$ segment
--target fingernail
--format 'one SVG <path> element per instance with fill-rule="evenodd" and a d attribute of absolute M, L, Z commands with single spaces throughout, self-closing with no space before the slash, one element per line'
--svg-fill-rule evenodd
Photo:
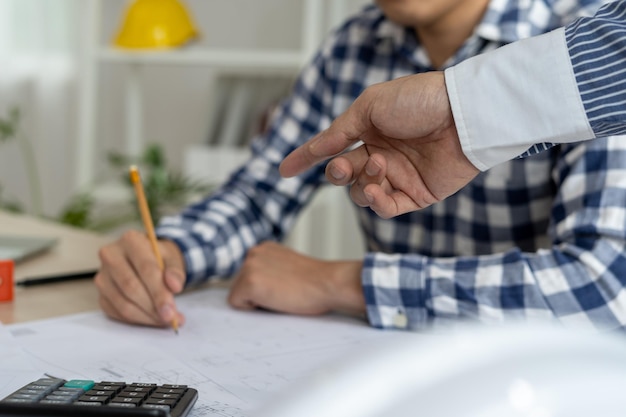
<path fill-rule="evenodd" d="M 375 176 L 380 172 L 380 168 L 371 158 L 366 164 L 365 171 L 366 169 L 366 174 L 370 176 Z"/>
<path fill-rule="evenodd" d="M 367 192 L 364 192 L 364 195 L 366 199 L 369 203 L 373 203 L 374 199 L 373 195 Z"/>
<path fill-rule="evenodd" d="M 341 180 L 345 178 L 346 176 L 345 172 L 342 171 L 333 166 L 331 166 L 329 170 L 330 173 L 333 178 L 337 180 Z"/>

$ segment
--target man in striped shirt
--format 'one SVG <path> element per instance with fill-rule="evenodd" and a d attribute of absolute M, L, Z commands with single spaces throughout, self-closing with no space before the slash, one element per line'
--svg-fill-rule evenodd
<path fill-rule="evenodd" d="M 519 155 L 526 156 L 546 149 L 555 142 L 568 143 L 626 132 L 626 44 L 626 0 L 603 6 L 593 18 L 583 17 L 561 30 L 515 43 L 449 68 L 444 72 L 422 74 L 384 83 L 367 89 L 344 114 L 316 139 L 317 145 L 313 153 L 308 143 L 286 158 L 281 170 L 285 175 L 292 176 L 337 153 L 362 138 L 387 152 L 369 155 L 364 147 L 334 159 L 327 168 L 328 179 L 336 185 L 354 184 L 351 191 L 354 201 L 373 210 L 383 217 L 391 217 L 426 206 L 456 191 L 479 172 Z M 451 141 L 460 155 L 456 160 L 447 155 L 431 167 L 414 160 L 409 172 L 395 171 L 396 177 L 386 177 L 388 165 L 401 166 L 401 161 L 416 156 L 415 149 L 425 150 L 424 142 Z M 415 190 L 418 179 L 425 183 L 425 187 Z M 398 155 L 403 145 L 410 149 Z"/>
<path fill-rule="evenodd" d="M 268 131 L 253 141 L 253 157 L 212 196 L 161 222 L 157 231 L 166 268 L 161 274 L 145 236 L 131 232 L 101 251 L 102 267 L 96 278 L 103 310 L 114 319 L 149 325 L 167 325 L 176 314 L 182 324 L 185 316 L 176 311 L 173 295 L 186 287 L 217 277 L 236 277 L 228 301 L 237 308 L 260 307 L 293 314 L 320 314 L 334 310 L 364 316 L 374 327 L 420 329 L 466 318 L 489 322 L 523 318 L 555 319 L 567 324 L 616 329 L 625 325 L 623 279 L 625 275 L 626 208 L 626 140 L 613 137 L 552 147 L 548 151 L 499 165 L 480 174 L 454 195 L 425 209 L 385 220 L 367 208 L 360 209 L 360 222 L 367 239 L 368 251 L 363 260 L 327 262 L 302 256 L 275 242 L 283 237 L 317 188 L 326 183 L 323 165 L 288 179 L 281 177 L 278 167 L 286 155 L 332 123 L 367 86 L 407 75 L 451 67 L 471 57 L 525 37 L 541 34 L 566 24 L 578 16 L 593 14 L 604 1 L 379 0 L 333 33 L 310 65 L 304 69 L 294 90 L 275 115 Z"/>

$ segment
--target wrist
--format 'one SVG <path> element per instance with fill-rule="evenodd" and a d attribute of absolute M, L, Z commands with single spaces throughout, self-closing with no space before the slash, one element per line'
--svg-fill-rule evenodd
<path fill-rule="evenodd" d="M 331 262 L 332 270 L 329 289 L 328 287 L 328 297 L 330 304 L 330 310 L 344 314 L 356 316 L 365 316 L 366 312 L 366 308 L 361 279 L 362 261 L 335 261 Z"/>

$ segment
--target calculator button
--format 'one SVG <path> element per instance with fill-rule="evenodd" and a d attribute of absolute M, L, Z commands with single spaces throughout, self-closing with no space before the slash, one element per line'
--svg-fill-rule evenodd
<path fill-rule="evenodd" d="M 183 394 L 185 390 L 181 388 L 157 388 L 155 392 L 156 393 L 170 394 L 181 395 Z"/>
<path fill-rule="evenodd" d="M 148 398 L 145 403 L 145 405 L 159 405 L 168 406 L 169 408 L 173 407 L 176 403 L 176 400 L 166 399 L 158 399 Z"/>
<path fill-rule="evenodd" d="M 34 384 L 29 384 L 23 388 L 29 389 L 47 392 L 49 392 L 56 388 L 54 385 L 48 385 L 36 384 L 32 383 Z"/>
<path fill-rule="evenodd" d="M 79 395 L 85 392 L 85 391 L 79 388 L 71 388 L 65 387 L 61 386 L 63 387 L 59 387 L 52 392 L 56 394 L 57 395 Z"/>
<path fill-rule="evenodd" d="M 147 403 L 141 406 L 144 408 L 159 409 L 167 410 L 169 410 L 171 409 L 168 405 L 158 404 L 149 404 Z"/>
<path fill-rule="evenodd" d="M 108 403 L 108 406 L 116 407 L 120 407 L 133 408 L 137 407 L 137 404 L 133 403 L 113 402 L 115 401 Z"/>
<path fill-rule="evenodd" d="M 186 389 L 189 387 L 186 385 L 180 385 L 168 384 L 164 384 L 160 386 L 163 388 L 180 389 Z"/>
<path fill-rule="evenodd" d="M 22 390 L 19 390 L 19 394 L 23 395 L 34 396 L 41 396 L 45 395 L 45 391 L 43 390 L 24 389 L 20 389 Z"/>
<path fill-rule="evenodd" d="M 152 388 L 147 387 L 129 386 L 125 388 L 124 388 L 122 392 L 133 392 L 148 393 L 152 391 Z"/>
<path fill-rule="evenodd" d="M 145 392 L 137 392 L 133 391 L 129 392 L 123 391 L 118 394 L 118 397 L 125 397 L 138 398 L 142 399 L 146 397 L 149 394 Z"/>
<path fill-rule="evenodd" d="M 128 387 L 141 387 L 150 388 L 154 388 L 158 385 L 150 383 L 133 383 L 128 385 L 130 386 Z"/>
<path fill-rule="evenodd" d="M 150 396 L 150 398 L 163 399 L 177 399 L 181 396 L 177 394 L 162 393 L 156 392 Z"/>
<path fill-rule="evenodd" d="M 111 402 L 111 404 L 116 403 L 122 403 L 138 405 L 143 401 L 143 398 L 123 397 L 115 397 Z"/>
<path fill-rule="evenodd" d="M 84 406 L 102 406 L 102 404 L 98 402 L 84 401 L 77 401 L 73 403 L 72 404 Z"/>
<path fill-rule="evenodd" d="M 91 389 L 85 393 L 85 395 L 94 396 L 102 396 L 111 397 L 114 395 L 114 391 L 105 390 L 101 390 Z"/>
<path fill-rule="evenodd" d="M 12 394 L 10 398 L 28 400 L 32 402 L 36 402 L 37 401 L 44 396 L 43 393 L 38 394 L 26 393 L 21 391 L 16 393 Z"/>
<path fill-rule="evenodd" d="M 95 384 L 95 382 L 91 380 L 70 380 L 65 383 L 64 386 L 70 388 L 78 388 L 82 389 L 86 391 L 90 390 Z"/>
<path fill-rule="evenodd" d="M 101 383 L 97 383 L 91 388 L 94 390 L 100 390 L 107 391 L 118 392 L 126 385 L 124 384 L 119 384 Z"/>
<path fill-rule="evenodd" d="M 73 400 L 69 399 L 65 400 L 55 400 L 46 398 L 42 400 L 38 403 L 43 404 L 71 404 Z"/>
<path fill-rule="evenodd" d="M 52 392 L 56 395 L 68 395 L 77 397 L 85 392 L 83 389 L 75 388 L 59 387 L 59 388 Z"/>
<path fill-rule="evenodd" d="M 54 378 L 41 378 L 36 381 L 35 380 L 32 384 L 42 385 L 51 386 L 57 387 L 61 385 L 65 382 L 65 380 Z"/>
<path fill-rule="evenodd" d="M 78 400 L 82 402 L 94 402 L 103 404 L 109 400 L 109 397 L 107 396 L 86 395 L 84 395 L 78 398 Z"/>
<path fill-rule="evenodd" d="M 68 402 L 66 403 L 72 402 L 75 398 L 74 396 L 64 395 L 56 395 L 52 394 L 47 396 L 41 401 L 55 401 Z"/>

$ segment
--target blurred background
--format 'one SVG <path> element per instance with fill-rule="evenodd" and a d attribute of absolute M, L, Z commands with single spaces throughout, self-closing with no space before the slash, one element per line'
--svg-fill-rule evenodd
<path fill-rule="evenodd" d="M 125 222 L 119 210 L 133 195 L 122 179 L 127 163 L 138 161 L 152 170 L 149 182 L 181 197 L 166 199 L 181 204 L 193 194 L 200 195 L 224 179 L 230 169 L 247 157 L 246 141 L 263 126 L 264 116 L 289 89 L 300 68 L 310 58 L 329 30 L 370 1 L 362 0 L 178 0 L 196 31 L 185 40 L 165 47 L 120 45 L 123 27 L 134 17 L 144 21 L 149 9 L 164 0 L 0 0 L 0 204 L 4 210 L 16 210 L 72 223 L 77 226 L 109 232 Z M 334 202 L 339 196 L 332 191 L 324 200 Z M 158 207 L 159 215 L 176 207 Z M 111 218 L 108 213 L 115 213 L 120 219 Z"/>

